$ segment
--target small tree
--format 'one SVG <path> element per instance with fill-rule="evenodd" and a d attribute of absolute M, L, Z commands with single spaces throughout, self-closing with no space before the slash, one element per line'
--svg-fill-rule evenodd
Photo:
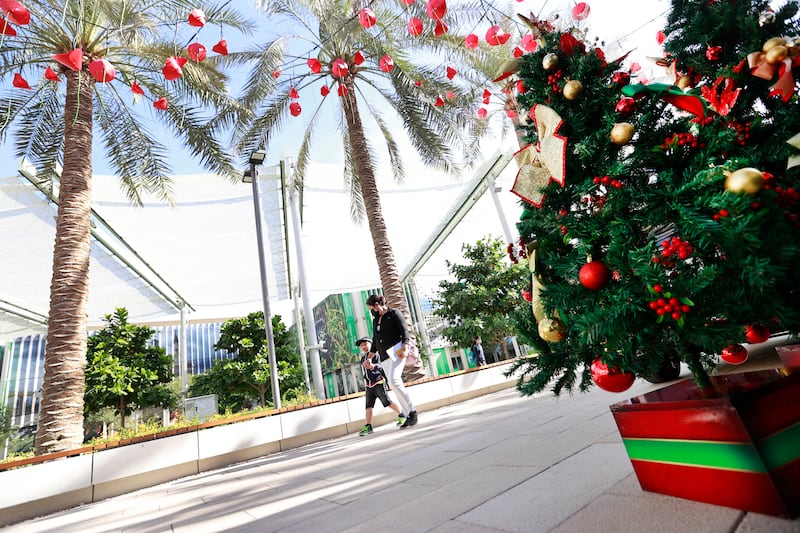
<path fill-rule="evenodd" d="M 500 343 L 506 351 L 505 337 L 513 334 L 513 323 L 508 316 L 520 305 L 521 293 L 525 286 L 524 266 L 507 262 L 502 239 L 485 237 L 473 245 L 465 244 L 461 248 L 468 264 L 457 264 L 446 261 L 447 269 L 455 281 L 444 280 L 439 283 L 440 294 L 434 301 L 437 309 L 433 312 L 445 320 L 446 325 L 441 334 L 450 342 L 460 347 L 468 347 L 477 334 L 490 343 Z"/>
<path fill-rule="evenodd" d="M 150 406 L 175 407 L 179 398 L 166 386 L 172 379 L 173 359 L 161 347 L 147 345 L 154 332 L 151 328 L 127 323 L 128 313 L 125 308 L 117 308 L 113 314 L 103 317 L 108 326 L 89 337 L 87 344 L 86 390 L 84 400 L 86 413 L 108 407 L 114 408 L 121 418 L 121 426 L 125 428 L 125 416 L 130 414 L 133 409 Z"/>
<path fill-rule="evenodd" d="M 219 341 L 215 345 L 215 349 L 221 349 L 236 354 L 235 359 L 217 360 L 210 370 L 193 378 L 189 391 L 191 395 L 217 394 L 219 407 L 224 410 L 240 411 L 246 407 L 250 399 L 257 397 L 260 405 L 265 408 L 268 404 L 266 393 L 271 378 L 263 312 L 258 311 L 241 318 L 228 320 L 223 324 Z M 280 315 L 274 315 L 272 319 L 274 342 L 278 367 L 278 376 L 283 389 L 295 393 L 304 389 L 304 380 L 298 354 L 290 332 L 282 322 Z"/>

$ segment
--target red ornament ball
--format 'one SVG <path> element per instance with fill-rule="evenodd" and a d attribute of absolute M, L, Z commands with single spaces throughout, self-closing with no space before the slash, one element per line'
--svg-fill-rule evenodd
<path fill-rule="evenodd" d="M 617 367 L 610 367 L 599 358 L 593 360 L 590 368 L 592 381 L 599 387 L 604 390 L 610 392 L 622 392 L 630 388 L 633 384 L 636 376 L 630 372 L 625 372 Z"/>
<path fill-rule="evenodd" d="M 579 272 L 579 281 L 587 288 L 591 290 L 599 290 L 606 286 L 611 277 L 611 272 L 605 264 L 599 261 L 592 261 L 582 266 Z"/>
<path fill-rule="evenodd" d="M 297 102 L 293 102 L 289 105 L 290 113 L 292 116 L 296 117 L 300 115 L 302 111 L 301 105 Z"/>
<path fill-rule="evenodd" d="M 745 326 L 745 336 L 748 343 L 755 344 L 762 343 L 768 340 L 770 336 L 770 332 L 769 328 L 762 324 L 754 324 Z"/>
<path fill-rule="evenodd" d="M 737 365 L 744 363 L 748 358 L 748 352 L 741 344 L 731 344 L 722 349 L 721 354 L 722 360 L 730 364 Z"/>

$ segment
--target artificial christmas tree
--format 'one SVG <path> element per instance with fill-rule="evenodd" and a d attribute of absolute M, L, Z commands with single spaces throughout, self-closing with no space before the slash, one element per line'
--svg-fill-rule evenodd
<path fill-rule="evenodd" d="M 746 333 L 756 326 L 774 331 L 800 332 L 800 182 L 800 166 L 786 167 L 797 151 L 788 141 L 800 130 L 800 108 L 793 75 L 800 75 L 800 30 L 794 1 L 772 12 L 766 2 L 729 2 L 674 0 L 664 35 L 664 83 L 643 83 L 621 58 L 611 58 L 585 41 L 583 31 L 528 19 L 540 38 L 538 49 L 519 58 L 517 75 L 526 92 L 514 95 L 518 115 L 532 119 L 520 127 L 528 144 L 516 157 L 522 165 L 514 189 L 526 202 L 518 227 L 528 247 L 534 279 L 542 287 L 518 318 L 526 341 L 537 346 L 540 356 L 518 364 L 523 392 L 533 393 L 551 384 L 555 393 L 577 386 L 583 390 L 591 385 L 591 364 L 598 356 L 606 365 L 642 376 L 655 375 L 670 356 L 688 363 L 698 386 L 709 385 L 708 372 L 724 348 L 746 342 Z M 532 316 L 537 306 L 545 312 L 543 317 Z M 513 77 L 501 81 L 513 88 Z"/>
<path fill-rule="evenodd" d="M 796 1 L 772 10 L 766 1 L 673 0 L 663 38 L 664 82 L 637 80 L 635 70 L 586 42 L 583 31 L 526 18 L 539 35 L 539 48 L 517 60 L 517 74 L 526 92 L 511 95 L 518 116 L 532 119 L 519 127 L 528 144 L 517 155 L 520 171 L 513 189 L 525 202 L 518 226 L 531 265 L 531 302 L 520 307 L 517 319 L 523 340 L 538 347 L 538 356 L 517 362 L 518 388 L 527 395 L 551 386 L 553 393 L 596 385 L 618 393 L 633 382 L 633 376 L 655 377 L 685 361 L 695 378 L 611 407 L 638 477 L 644 489 L 785 517 L 800 514 L 800 416 L 798 372 L 785 369 L 727 379 L 711 375 L 720 354 L 734 364 L 744 362 L 748 353 L 740 343 L 765 341 L 771 331 L 800 332 L 800 166 L 797 149 L 800 113 L 796 79 L 800 76 L 800 23 Z M 514 77 L 502 81 L 513 88 Z"/>

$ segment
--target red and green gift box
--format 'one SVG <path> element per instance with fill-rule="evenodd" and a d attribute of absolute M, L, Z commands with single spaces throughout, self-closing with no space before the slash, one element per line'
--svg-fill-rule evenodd
<path fill-rule="evenodd" d="M 792 518 L 800 515 L 800 368 L 793 368 L 714 376 L 711 387 L 700 389 L 689 379 L 611 406 L 612 412 L 636 474 L 643 490 L 765 514 Z"/>

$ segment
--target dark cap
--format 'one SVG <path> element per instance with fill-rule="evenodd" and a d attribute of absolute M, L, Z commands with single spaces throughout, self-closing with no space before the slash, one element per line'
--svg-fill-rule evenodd
<path fill-rule="evenodd" d="M 365 342 L 372 342 L 372 339 L 369 337 L 363 337 L 356 341 L 356 347 L 360 347 L 361 344 Z"/>

